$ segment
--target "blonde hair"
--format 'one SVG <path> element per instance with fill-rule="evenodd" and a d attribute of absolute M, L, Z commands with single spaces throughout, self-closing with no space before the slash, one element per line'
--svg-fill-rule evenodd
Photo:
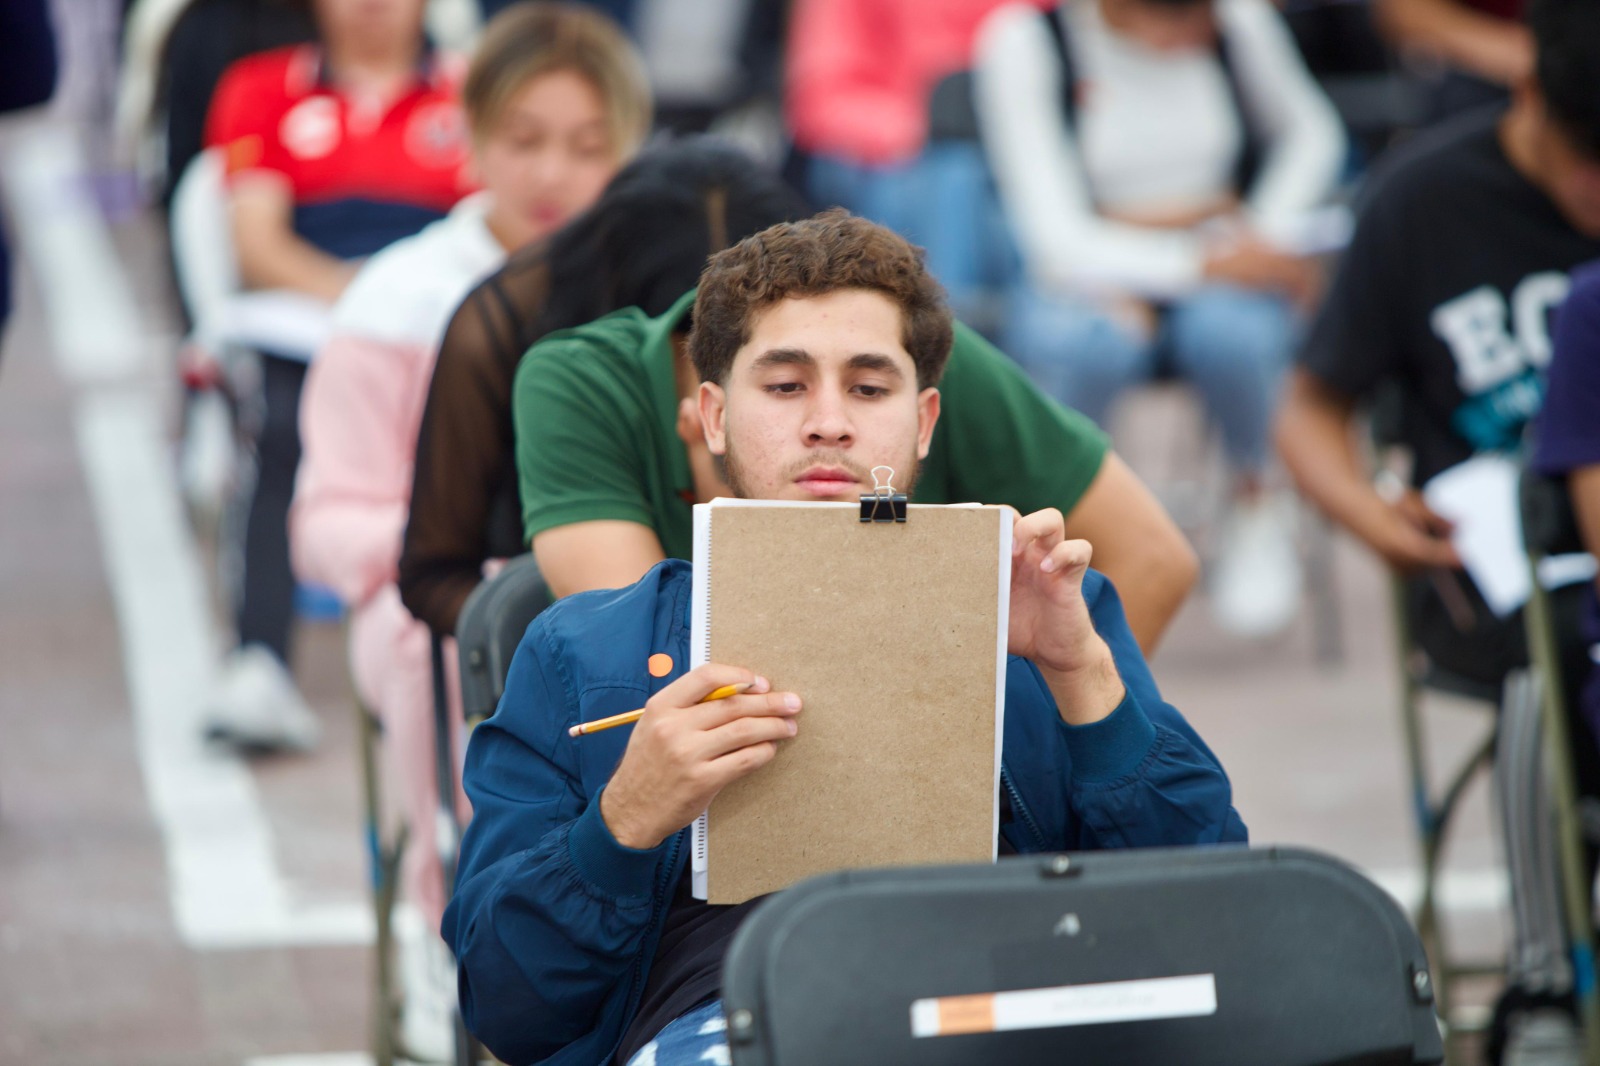
<path fill-rule="evenodd" d="M 473 135 L 482 139 L 498 122 L 509 100 L 534 77 L 557 71 L 572 71 L 587 80 L 600 96 L 606 116 L 608 131 L 620 160 L 630 159 L 644 142 L 653 119 L 651 94 L 643 60 L 617 24 L 605 15 L 581 4 L 548 0 L 524 0 L 502 10 L 486 26 L 463 86 L 463 103 Z"/>

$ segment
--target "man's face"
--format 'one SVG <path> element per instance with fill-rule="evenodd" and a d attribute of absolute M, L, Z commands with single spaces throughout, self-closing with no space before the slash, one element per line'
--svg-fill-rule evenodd
<path fill-rule="evenodd" d="M 700 386 L 700 409 L 711 453 L 724 457 L 729 485 L 740 498 L 851 501 L 873 490 L 873 466 L 892 466 L 895 490 L 909 493 L 918 461 L 926 457 L 940 405 L 936 388 L 918 389 L 914 363 L 902 344 L 902 313 L 895 303 L 876 291 L 848 289 L 813 298 L 783 300 L 757 315 L 749 342 L 738 350 L 724 385 L 706 382 Z"/>

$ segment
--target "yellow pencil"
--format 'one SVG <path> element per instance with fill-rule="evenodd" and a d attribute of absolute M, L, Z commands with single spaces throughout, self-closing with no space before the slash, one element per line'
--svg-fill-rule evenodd
<path fill-rule="evenodd" d="M 575 737 L 615 727 L 637 722 L 644 713 L 644 708 L 585 723 L 580 723 L 569 728 L 569 735 Z M 707 696 L 701 703 L 721 700 L 745 691 L 749 686 L 743 683 L 720 687 Z"/>

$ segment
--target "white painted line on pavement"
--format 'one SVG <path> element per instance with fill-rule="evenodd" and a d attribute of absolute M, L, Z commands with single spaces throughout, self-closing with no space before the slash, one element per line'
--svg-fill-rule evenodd
<path fill-rule="evenodd" d="M 372 910 L 361 898 L 303 905 L 294 900 L 278 868 L 255 780 L 240 758 L 201 741 L 201 706 L 219 651 L 195 544 L 183 516 L 160 417 L 159 395 L 139 380 L 154 349 L 104 221 L 92 197 L 80 143 L 70 127 L 41 125 L 17 129 L 7 137 L 2 176 L 19 238 L 42 292 L 55 356 L 62 374 L 79 389 L 75 425 L 117 616 L 140 759 L 151 809 L 164 838 L 173 916 L 184 943 L 201 950 L 299 944 L 362 944 L 373 938 Z"/>
<path fill-rule="evenodd" d="M 245 1060 L 243 1066 L 372 1066 L 373 1060 L 371 1056 L 363 1053 L 336 1053 L 334 1054 L 313 1054 L 258 1057 Z"/>
<path fill-rule="evenodd" d="M 132 294 L 122 274 L 109 233 L 94 202 L 82 149 L 74 131 L 60 123 L 26 127 L 8 139 L 5 163 L 6 186 L 19 241 L 37 278 L 57 360 L 74 383 L 89 384 L 125 379 L 144 369 L 151 352 Z"/>
<path fill-rule="evenodd" d="M 203 743 L 201 706 L 218 652 L 195 548 L 181 510 L 153 396 L 132 389 L 83 396 L 77 411 L 78 438 L 117 612 L 142 765 L 153 813 L 164 834 L 174 914 L 184 942 L 198 948 L 239 948 L 291 943 L 362 943 L 372 937 L 371 910 L 357 902 L 295 908 L 275 863 L 270 832 L 252 775 L 239 758 Z"/>

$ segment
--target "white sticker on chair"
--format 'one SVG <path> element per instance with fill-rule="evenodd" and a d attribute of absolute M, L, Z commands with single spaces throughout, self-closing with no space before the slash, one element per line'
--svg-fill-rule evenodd
<path fill-rule="evenodd" d="M 912 1035 L 916 1038 L 965 1034 L 1215 1015 L 1217 1007 L 1214 974 L 1053 987 L 993 993 L 917 999 L 910 1009 Z"/>

